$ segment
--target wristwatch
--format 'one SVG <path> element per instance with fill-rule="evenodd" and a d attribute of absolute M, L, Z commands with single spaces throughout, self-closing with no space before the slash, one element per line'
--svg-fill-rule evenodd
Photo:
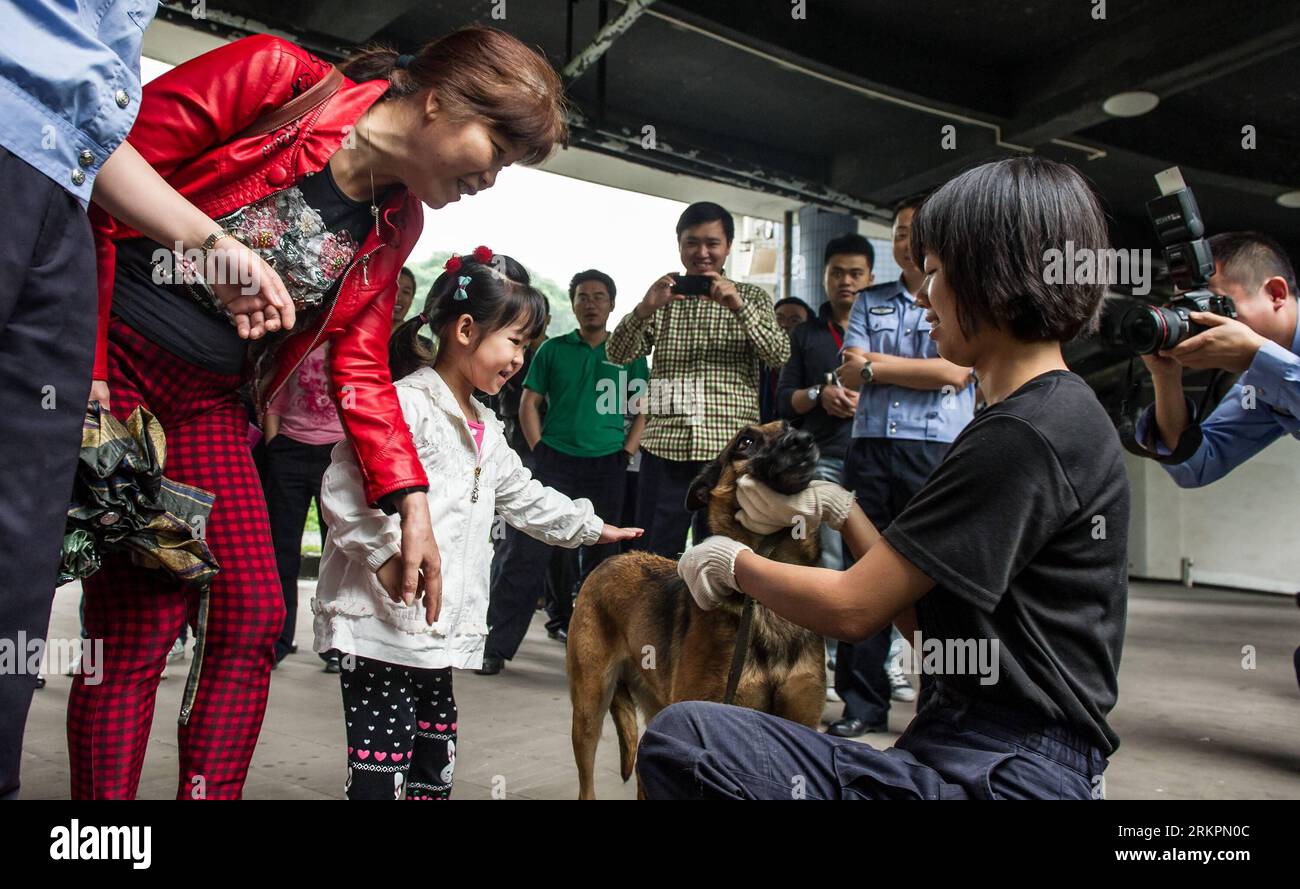
<path fill-rule="evenodd" d="M 218 230 L 211 233 L 207 236 L 199 247 L 203 254 L 206 261 L 207 255 L 215 246 L 219 240 L 229 237 L 233 238 L 234 236 L 228 232 L 223 230 Z"/>
<path fill-rule="evenodd" d="M 864 384 L 870 384 L 873 380 L 874 374 L 871 361 L 867 359 L 861 369 L 861 379 Z"/>
<path fill-rule="evenodd" d="M 819 384 L 813 386 L 806 390 L 806 394 L 810 401 L 816 404 L 819 400 L 824 385 Z"/>

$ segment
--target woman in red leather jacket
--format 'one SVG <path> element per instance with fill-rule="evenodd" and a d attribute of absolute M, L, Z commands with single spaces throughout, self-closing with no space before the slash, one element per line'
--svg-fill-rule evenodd
<path fill-rule="evenodd" d="M 211 586 L 200 682 L 181 708 L 179 798 L 239 797 L 264 714 L 273 650 L 285 614 L 261 488 L 248 450 L 240 389 L 252 381 L 260 410 L 311 350 L 330 343 L 331 383 L 345 431 L 358 454 L 369 502 L 402 516 L 405 594 L 435 613 L 440 596 L 440 563 L 424 493 L 428 486 L 391 384 L 386 357 L 397 278 L 422 229 L 422 203 L 435 209 L 492 186 L 504 165 L 539 162 L 566 138 L 561 82 L 542 56 L 499 30 L 468 27 L 404 56 L 387 49 L 366 50 L 341 65 L 342 79 L 311 53 L 270 35 L 245 38 L 190 60 L 148 84 L 129 144 L 160 176 L 217 226 L 176 245 L 158 246 L 113 218 L 110 203 L 94 216 L 101 310 L 93 394 L 124 419 L 139 405 L 158 416 L 167 435 L 166 476 L 215 492 L 216 504 L 203 532 L 222 569 Z M 89 638 L 103 641 L 102 661 L 73 682 L 68 721 L 73 797 L 133 797 L 137 790 L 161 668 L 185 620 L 197 620 L 198 595 L 157 572 L 112 557 L 85 584 L 85 624 Z M 275 313 L 269 303 L 228 301 L 232 275 L 256 289 L 262 260 L 279 275 L 260 274 L 261 286 L 282 281 L 296 311 Z M 177 247 L 206 270 L 211 287 L 171 259 Z M 276 112 L 308 91 L 304 112 L 287 122 Z M 242 253 L 232 269 L 212 260 Z"/>

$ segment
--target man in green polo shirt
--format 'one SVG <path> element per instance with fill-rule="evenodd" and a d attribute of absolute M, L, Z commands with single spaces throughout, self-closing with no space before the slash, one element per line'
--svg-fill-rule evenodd
<path fill-rule="evenodd" d="M 610 276 L 593 268 L 573 276 L 568 292 L 579 324 L 577 331 L 547 340 L 536 352 L 525 380 L 518 420 L 533 457 L 535 478 L 572 498 L 589 498 L 597 514 L 615 522 L 623 509 L 627 467 L 637 450 L 646 417 L 639 412 L 625 433 L 625 416 L 648 384 L 649 370 L 644 356 L 625 366 L 613 363 L 606 356 L 607 322 L 614 305 L 616 287 Z M 492 585 L 488 620 L 490 631 L 480 674 L 493 675 L 514 655 L 527 631 L 535 604 L 545 588 L 545 567 L 552 556 L 551 546 L 521 534 Z M 617 544 L 586 547 L 572 554 L 581 562 L 575 571 L 564 572 L 576 582 L 556 584 L 555 598 L 547 602 L 549 636 L 564 642 L 572 609 L 571 589 L 604 559 L 619 552 Z"/>

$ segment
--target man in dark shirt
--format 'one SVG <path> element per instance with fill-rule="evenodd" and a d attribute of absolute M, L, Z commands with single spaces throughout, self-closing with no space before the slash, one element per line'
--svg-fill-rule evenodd
<path fill-rule="evenodd" d="M 840 365 L 846 327 L 858 292 L 871 285 L 875 250 L 866 238 L 853 233 L 830 240 L 825 249 L 823 282 L 827 301 L 822 304 L 816 316 L 791 330 L 791 357 L 782 369 L 777 388 L 778 415 L 812 435 L 821 453 L 815 477 L 840 484 L 859 393 L 839 385 L 835 372 Z M 821 566 L 838 570 L 844 567 L 841 541 L 838 534 L 824 525 L 820 531 Z"/>
<path fill-rule="evenodd" d="M 648 797 L 827 798 L 1102 798 L 1102 773 L 1119 740 L 1105 721 L 1117 698 L 1117 675 L 1125 625 L 1129 491 L 1118 437 L 1090 388 L 1065 365 L 1060 345 L 1095 327 L 1104 286 L 1085 283 L 1049 284 L 1040 263 L 1051 248 L 1107 249 L 1105 219 L 1094 191 L 1073 168 L 1033 156 L 984 164 L 950 181 L 924 203 L 912 223 L 913 254 L 926 273 L 919 295 L 941 356 L 975 370 L 989 406 L 961 432 L 930 479 L 880 536 L 847 490 L 819 481 L 799 495 L 783 496 L 746 477 L 736 485 L 743 523 L 758 534 L 824 520 L 839 528 L 858 562 L 845 573 L 776 563 L 725 537 L 711 537 L 684 553 L 678 569 L 700 607 L 708 608 L 741 591 L 796 624 L 839 638 L 863 639 L 892 622 L 913 629 L 925 681 L 917 716 L 893 748 L 882 751 L 754 711 L 699 701 L 673 705 L 655 717 L 642 739 L 636 766 Z"/>

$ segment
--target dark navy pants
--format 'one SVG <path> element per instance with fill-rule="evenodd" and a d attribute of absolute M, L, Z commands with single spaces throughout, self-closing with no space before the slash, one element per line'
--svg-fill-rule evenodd
<path fill-rule="evenodd" d="M 648 799 L 1101 799 L 1105 757 L 1061 726 L 1028 725 L 1000 713 L 997 719 L 937 682 L 926 692 L 920 712 L 893 748 L 881 751 L 854 740 L 834 737 L 778 717 L 743 708 L 707 702 L 684 702 L 668 707 L 651 722 L 640 742 L 636 768 Z"/>
<path fill-rule="evenodd" d="M 949 444 L 940 442 L 871 438 L 854 438 L 844 460 L 843 487 L 853 492 L 858 504 L 877 529 L 883 533 L 925 483 L 946 454 Z M 844 703 L 843 718 L 858 718 L 873 726 L 885 724 L 889 713 L 891 690 L 885 669 L 891 642 L 891 628 L 887 627 L 873 636 L 856 643 L 838 642 L 833 686 Z M 844 554 L 846 569 L 853 561 L 846 549 Z"/>
<path fill-rule="evenodd" d="M 38 661 L 48 627 L 63 538 L 92 373 L 96 314 L 95 257 L 89 221 L 79 202 L 55 182 L 7 150 L 0 147 L 0 192 L 4 197 L 8 225 L 0 242 L 0 417 L 4 427 L 0 439 L 0 640 L 16 652 L 22 669 L 0 671 L 0 800 L 17 796 L 24 729 L 37 677 L 28 660 Z"/>
<path fill-rule="evenodd" d="M 693 542 L 698 543 L 709 535 L 703 509 L 693 514 L 686 509 L 686 497 L 693 482 L 709 461 L 682 461 L 665 459 L 642 449 L 637 500 L 636 527 L 644 528 L 644 536 L 631 542 L 630 548 L 643 550 L 674 560 L 679 559 L 685 548 L 688 531 L 692 532 Z"/>

